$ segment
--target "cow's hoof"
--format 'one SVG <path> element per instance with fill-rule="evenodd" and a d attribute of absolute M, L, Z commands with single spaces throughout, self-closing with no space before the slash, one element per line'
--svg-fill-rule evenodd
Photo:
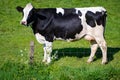
<path fill-rule="evenodd" d="M 102 59 L 102 63 L 100 64 L 107 64 L 108 63 L 107 59 Z"/>
<path fill-rule="evenodd" d="M 46 60 L 42 60 L 43 63 L 46 63 L 48 61 Z"/>
<path fill-rule="evenodd" d="M 102 61 L 101 65 L 102 63 L 103 65 L 108 63 L 108 61 Z"/>
<path fill-rule="evenodd" d="M 87 63 L 89 63 L 93 62 L 93 59 L 89 59 L 88 58 Z"/>
<path fill-rule="evenodd" d="M 44 65 L 48 65 L 52 62 L 51 61 L 50 59 L 45 60 L 44 58 L 42 61 L 42 63 L 46 64 Z"/>
<path fill-rule="evenodd" d="M 46 61 L 42 61 L 43 64 L 45 65 L 49 65 L 50 63 Z"/>

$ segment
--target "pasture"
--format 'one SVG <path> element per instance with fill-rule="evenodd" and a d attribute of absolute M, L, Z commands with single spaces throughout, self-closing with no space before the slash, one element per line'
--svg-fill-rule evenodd
<path fill-rule="evenodd" d="M 0 0 L 0 80 L 119 80 L 120 78 L 120 10 L 119 12 L 120 6 L 120 1 L 118 0 L 22 0 Z M 35 38 L 30 27 L 27 27 L 20 25 L 20 20 L 22 19 L 22 15 L 16 10 L 16 6 L 23 6 L 23 7 L 30 2 L 37 8 L 52 7 L 62 7 L 69 8 L 80 7 L 101 6 L 105 7 L 107 10 L 108 15 L 107 17 L 107 21 L 105 35 L 106 40 L 108 48 L 108 64 L 104 65 L 101 64 L 101 59 L 102 55 L 100 49 L 98 49 L 96 54 L 95 59 L 92 63 L 88 64 L 87 60 L 90 54 L 90 46 L 89 42 L 83 39 L 75 42 L 55 41 L 54 40 L 53 46 L 53 50 L 52 54 L 53 60 L 51 64 L 49 65 L 44 65 L 42 62 L 43 56 L 43 52 L 42 48 L 43 46 L 38 43 Z M 32 65 L 28 64 L 29 62 L 29 55 L 28 55 L 30 48 L 30 41 L 34 41 L 35 43 L 34 59 L 34 63 Z M 57 59 L 54 58 L 57 56 Z"/>

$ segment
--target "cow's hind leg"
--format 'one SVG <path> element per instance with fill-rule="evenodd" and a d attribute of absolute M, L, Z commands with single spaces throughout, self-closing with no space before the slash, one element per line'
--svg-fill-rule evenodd
<path fill-rule="evenodd" d="M 106 42 L 103 36 L 102 37 L 98 37 L 96 38 L 96 42 L 97 42 L 99 46 L 102 51 L 102 64 L 106 64 L 107 62 L 107 47 Z"/>
<path fill-rule="evenodd" d="M 92 40 L 90 41 L 91 45 L 91 53 L 89 58 L 87 62 L 89 63 L 93 61 L 95 53 L 96 53 L 98 46 L 97 42 L 94 40 Z"/>

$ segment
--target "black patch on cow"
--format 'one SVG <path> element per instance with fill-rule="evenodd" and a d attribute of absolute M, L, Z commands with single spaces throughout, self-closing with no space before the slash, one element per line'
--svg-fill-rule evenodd
<path fill-rule="evenodd" d="M 66 8 L 62 8 L 64 9 L 64 15 L 75 14 L 75 9 L 73 8 L 68 8 L 70 9 Z"/>
<path fill-rule="evenodd" d="M 82 14 L 79 10 L 78 12 L 78 16 L 82 16 Z"/>
<path fill-rule="evenodd" d="M 54 34 L 56 38 L 61 38 L 66 40 L 67 39 L 75 39 L 75 36 L 78 32 L 78 34 L 82 31 L 83 27 L 81 24 L 81 20 L 79 18 L 77 14 L 68 14 L 70 15 L 59 17 L 60 16 L 55 17 L 54 22 L 53 20 L 53 25 L 54 27 L 53 28 Z"/>
<path fill-rule="evenodd" d="M 106 19 L 105 21 L 106 17 L 106 12 L 102 11 L 104 12 L 98 12 L 94 13 L 90 11 L 87 11 L 86 16 L 85 14 L 87 24 L 91 26 L 91 27 L 95 27 L 96 26 L 95 22 L 98 24 L 96 25 L 101 25 L 101 23 L 104 27 L 105 25 Z"/>

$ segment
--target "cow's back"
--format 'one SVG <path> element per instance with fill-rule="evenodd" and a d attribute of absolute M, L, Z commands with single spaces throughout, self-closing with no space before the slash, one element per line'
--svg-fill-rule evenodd
<path fill-rule="evenodd" d="M 95 24 L 95 20 L 96 18 L 99 18 L 99 19 L 102 17 L 106 18 L 106 9 L 102 7 L 86 7 L 86 8 L 75 8 L 76 9 L 76 13 L 78 13 L 80 11 L 82 13 L 82 15 L 78 17 L 80 17 L 80 19 L 82 20 L 82 24 L 83 26 L 86 26 L 86 22 L 87 24 L 91 24 L 90 26 L 92 27 L 95 27 L 95 25 L 92 24 L 93 20 Z M 106 26 L 103 24 L 103 26 Z M 89 21 L 89 22 L 88 21 Z M 92 22 L 91 21 L 92 21 Z M 90 23 L 89 22 L 90 22 Z M 99 24 L 100 25 L 100 24 Z"/>

